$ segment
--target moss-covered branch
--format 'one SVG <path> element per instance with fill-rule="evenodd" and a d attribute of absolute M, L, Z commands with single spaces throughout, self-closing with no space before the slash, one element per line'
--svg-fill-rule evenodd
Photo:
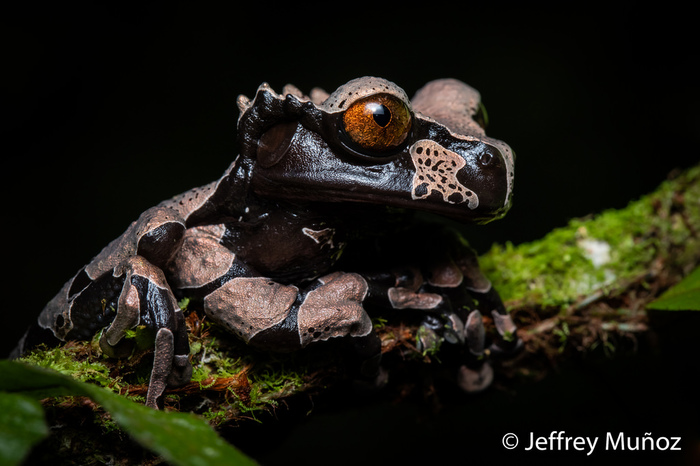
<path fill-rule="evenodd" d="M 570 350 L 582 353 L 603 345 L 613 351 L 610 341 L 628 338 L 648 330 L 649 322 L 646 307 L 664 291 L 677 283 L 700 264 L 700 165 L 664 183 L 654 192 L 632 202 L 624 209 L 607 211 L 589 218 L 572 220 L 567 226 L 553 231 L 541 240 L 516 246 L 510 244 L 494 246 L 482 259 L 482 268 L 493 281 L 520 327 L 520 334 L 530 355 L 552 359 L 561 358 Z"/>

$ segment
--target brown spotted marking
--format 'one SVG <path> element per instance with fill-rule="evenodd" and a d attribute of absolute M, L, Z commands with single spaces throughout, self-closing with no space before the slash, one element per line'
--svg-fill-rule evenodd
<path fill-rule="evenodd" d="M 463 274 L 459 267 L 449 258 L 445 258 L 431 265 L 428 281 L 431 285 L 443 288 L 455 288 L 461 285 L 463 281 Z"/>
<path fill-rule="evenodd" d="M 277 283 L 263 277 L 238 277 L 224 283 L 221 287 L 205 297 L 204 302 L 205 311 L 212 319 L 221 324 L 247 342 L 258 333 L 268 329 L 281 322 L 288 316 L 289 312 L 297 297 L 298 288 Z"/>
<path fill-rule="evenodd" d="M 409 289 L 401 287 L 393 287 L 388 289 L 388 298 L 391 305 L 394 309 L 434 309 L 443 303 L 443 298 L 439 294 L 423 292 L 424 293 L 418 293 Z"/>
<path fill-rule="evenodd" d="M 194 288 L 202 286 L 215 280 L 224 275 L 231 268 L 236 256 L 230 249 L 220 243 L 225 231 L 224 225 L 208 225 L 204 226 L 191 228 L 185 231 L 182 245 L 169 265 L 171 280 L 174 287 L 180 289 Z"/>
<path fill-rule="evenodd" d="M 413 179 L 412 196 L 413 200 L 426 198 L 434 191 L 442 195 L 444 201 L 453 204 L 467 202 L 470 209 L 476 209 L 479 204 L 478 196 L 471 190 L 459 182 L 457 178 L 457 172 L 467 164 L 459 154 L 446 149 L 436 142 L 429 140 L 420 140 L 413 145 L 410 150 L 411 157 L 416 170 Z"/>
<path fill-rule="evenodd" d="M 302 228 L 302 233 L 310 238 L 317 244 L 324 246 L 334 247 L 333 238 L 335 233 L 335 229 L 331 228 L 327 228 L 320 230 L 314 230 L 307 227 Z"/>
<path fill-rule="evenodd" d="M 367 295 L 368 284 L 359 274 L 336 272 L 320 278 L 321 286 L 309 292 L 299 308 L 298 315 L 298 324 L 302 347 L 314 341 L 323 341 L 333 337 L 348 336 L 367 336 L 372 330 L 371 320 L 361 304 Z"/>

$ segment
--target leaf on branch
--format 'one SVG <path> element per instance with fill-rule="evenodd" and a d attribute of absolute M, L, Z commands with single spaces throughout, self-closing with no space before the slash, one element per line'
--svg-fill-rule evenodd
<path fill-rule="evenodd" d="M 658 299 L 649 304 L 646 308 L 657 310 L 683 310 L 700 311 L 700 267 L 698 267 L 680 282 L 675 286 L 668 290 Z"/>

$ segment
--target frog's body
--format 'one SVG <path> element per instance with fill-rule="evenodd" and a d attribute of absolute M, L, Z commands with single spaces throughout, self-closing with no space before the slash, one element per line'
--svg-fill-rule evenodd
<path fill-rule="evenodd" d="M 207 316 L 250 344 L 273 350 L 293 350 L 315 342 L 339 337 L 350 338 L 364 361 L 360 372 L 370 378 L 378 369 L 379 343 L 365 308 L 369 303 L 392 309 L 421 309 L 430 315 L 425 327 L 434 333 L 448 332 L 454 341 L 466 341 L 473 354 L 484 354 L 484 332 L 480 311 L 462 306 L 464 300 L 476 296 L 483 311 L 492 314 L 500 335 L 513 334 L 515 328 L 490 283 L 480 274 L 473 251 L 457 241 L 445 245 L 442 234 L 432 233 L 413 239 L 397 238 L 394 245 L 407 245 L 405 259 L 379 259 L 361 270 L 337 270 L 335 265 L 345 245 L 376 224 L 378 236 L 386 235 L 386 207 L 425 210 L 468 221 L 484 222 L 502 216 L 510 206 L 513 178 L 513 154 L 505 143 L 487 138 L 475 119 L 480 104 L 478 93 L 461 82 L 444 79 L 427 84 L 411 102 L 400 88 L 384 79 L 367 77 L 351 81 L 330 95 L 315 89 L 309 98 L 289 85 L 281 96 L 263 84 L 252 101 L 240 96 L 239 138 L 241 153 L 218 181 L 168 200 L 147 211 L 87 265 L 50 301 L 16 350 L 19 355 L 48 335 L 59 340 L 88 339 L 104 328 L 99 344 L 107 355 L 121 356 L 131 351 L 125 332 L 141 324 L 156 331 L 155 358 L 147 403 L 155 407 L 166 386 L 188 382 L 191 372 L 187 331 L 175 296 L 187 296 L 198 300 Z M 462 384 L 473 390 L 487 386 L 490 373 L 483 368 L 469 372 Z M 510 350 L 518 343 L 498 340 L 495 347 Z"/>

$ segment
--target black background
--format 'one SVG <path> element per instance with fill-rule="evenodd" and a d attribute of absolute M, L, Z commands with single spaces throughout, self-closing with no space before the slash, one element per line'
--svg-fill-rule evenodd
<path fill-rule="evenodd" d="M 4 273 L 2 353 L 7 354 L 28 324 L 65 281 L 144 210 L 170 196 L 217 179 L 235 156 L 236 95 L 252 96 L 260 82 L 267 81 L 278 91 L 289 81 L 306 92 L 316 85 L 331 91 L 351 78 L 372 74 L 392 80 L 412 94 L 427 80 L 455 76 L 480 90 L 490 117 L 489 135 L 507 141 L 517 153 L 514 207 L 505 219 L 486 226 L 468 228 L 469 239 L 482 253 L 494 242 L 535 240 L 574 217 L 625 206 L 629 201 L 654 189 L 672 170 L 697 164 L 699 135 L 698 38 L 688 10 L 665 4 L 662 11 L 625 3 L 604 8 L 504 6 L 434 2 L 317 4 L 285 7 L 259 2 L 222 8 L 187 2 L 150 3 L 135 7 L 53 3 L 31 5 L 2 14 L 3 141 Z M 685 415 L 698 409 L 697 395 L 688 395 L 681 354 L 664 355 L 671 363 L 635 359 L 616 364 L 574 369 L 513 394 L 498 393 L 465 401 L 426 421 L 420 406 L 381 406 L 370 413 L 364 403 L 342 412 L 344 428 L 332 440 L 317 439 L 318 431 L 332 432 L 334 413 L 321 412 L 302 423 L 296 433 L 262 433 L 289 458 L 320 462 L 335 454 L 348 461 L 372 445 L 373 454 L 405 458 L 407 452 L 430 452 L 434 459 L 453 451 L 466 462 L 481 454 L 513 459 L 518 456 L 501 448 L 499 438 L 511 428 L 520 434 L 541 428 L 535 435 L 568 428 L 574 435 L 603 436 L 607 429 L 635 427 L 658 436 L 684 433 L 686 447 L 698 442 L 697 423 L 688 428 Z M 272 447 L 262 459 L 278 460 Z M 493 404 L 506 408 L 492 413 Z M 474 434 L 486 423 L 484 434 Z"/>

